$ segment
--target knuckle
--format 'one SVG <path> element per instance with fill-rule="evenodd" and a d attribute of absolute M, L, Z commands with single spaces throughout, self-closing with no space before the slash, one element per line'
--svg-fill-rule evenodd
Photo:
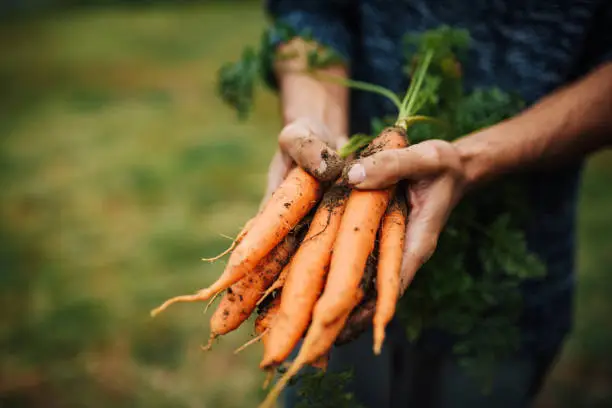
<path fill-rule="evenodd" d="M 420 147 L 420 153 L 422 158 L 430 162 L 433 167 L 444 167 L 443 152 L 444 147 L 442 145 L 444 142 L 437 140 L 433 140 L 422 143 Z"/>
<path fill-rule="evenodd" d="M 286 148 L 294 142 L 296 138 L 307 133 L 306 129 L 298 122 L 292 122 L 284 127 L 281 131 L 278 138 L 278 142 L 281 148 Z"/>
<path fill-rule="evenodd" d="M 451 143 L 441 140 L 431 140 L 423 143 L 423 153 L 430 162 L 436 167 L 444 170 L 449 173 L 455 178 L 461 178 L 463 175 L 463 165 L 456 149 Z"/>

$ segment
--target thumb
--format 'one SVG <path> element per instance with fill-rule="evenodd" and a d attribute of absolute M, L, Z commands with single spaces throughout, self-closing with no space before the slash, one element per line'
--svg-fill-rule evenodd
<path fill-rule="evenodd" d="M 381 151 L 356 161 L 350 165 L 346 172 L 348 183 L 357 189 L 379 189 L 388 187 L 403 179 L 409 179 L 429 176 L 440 171 L 443 167 L 439 152 L 435 145 L 425 142 L 405 148 Z"/>

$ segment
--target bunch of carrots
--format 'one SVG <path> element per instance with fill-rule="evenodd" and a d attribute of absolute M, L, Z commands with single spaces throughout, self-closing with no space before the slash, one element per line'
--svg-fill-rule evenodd
<path fill-rule="evenodd" d="M 246 345 L 261 339 L 264 349 L 260 367 L 269 373 L 288 364 L 288 369 L 275 385 L 261 406 L 270 407 L 291 378 L 307 365 L 325 369 L 329 352 L 353 311 L 362 303 L 373 280 L 376 291 L 376 307 L 373 319 L 373 352 L 379 355 L 385 338 L 385 328 L 394 315 L 399 295 L 399 280 L 408 210 L 404 190 L 394 186 L 381 190 L 354 190 L 349 187 L 344 174 L 339 175 L 335 181 L 326 183 L 320 181 L 300 167 L 294 167 L 256 216 L 247 222 L 226 254 L 231 253 L 222 275 L 211 285 L 193 294 L 173 297 L 151 312 L 153 317 L 176 302 L 212 301 L 217 295 L 224 294 L 210 320 L 211 335 L 206 350 L 212 345 L 213 340 L 240 327 L 255 311 L 258 315 L 255 321 L 256 337 Z M 407 147 L 407 130 L 414 123 L 432 118 L 415 115 L 423 105 L 425 98 L 421 91 L 427 70 L 434 54 L 431 50 L 422 57 L 403 100 L 386 90 L 374 91 L 391 98 L 399 112 L 395 125 L 388 127 L 375 137 L 363 142 L 355 157 L 365 157 L 378 151 Z M 286 361 L 301 339 L 302 343 L 296 358 L 290 364 Z M 359 88 L 363 84 L 351 80 L 347 85 Z M 374 259 L 375 273 L 367 273 Z"/>
<path fill-rule="evenodd" d="M 297 357 L 270 395 L 273 399 L 285 382 L 307 364 L 324 368 L 329 351 L 353 310 L 364 298 L 364 273 L 369 257 L 378 245 L 376 284 L 378 296 L 374 321 L 374 352 L 380 354 L 386 326 L 393 316 L 399 292 L 399 277 L 407 212 L 404 198 L 395 187 L 373 191 L 349 190 L 341 175 L 331 186 L 325 186 L 301 167 L 295 167 L 256 216 L 247 223 L 237 238 L 226 267 L 219 279 L 210 286 L 192 295 L 179 296 L 168 300 L 151 313 L 156 315 L 173 303 L 206 301 L 225 291 L 210 321 L 211 334 L 208 349 L 214 339 L 238 328 L 272 293 L 278 292 L 261 310 L 255 322 L 255 330 L 264 345 L 264 353 L 260 367 L 269 371 L 282 365 L 303 336 L 303 344 Z M 406 136 L 403 128 L 389 128 L 380 134 L 363 154 L 380 150 L 406 147 Z"/>

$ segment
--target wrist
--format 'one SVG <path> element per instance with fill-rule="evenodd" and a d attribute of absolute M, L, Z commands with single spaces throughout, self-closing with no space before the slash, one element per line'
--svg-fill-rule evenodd
<path fill-rule="evenodd" d="M 349 93 L 347 88 L 341 85 L 320 80 L 308 74 L 307 53 L 313 49 L 313 45 L 306 43 L 298 38 L 284 45 L 279 49 L 280 53 L 294 54 L 296 58 L 280 59 L 275 66 L 276 75 L 279 79 L 282 117 L 285 125 L 300 119 L 306 119 L 322 123 L 335 135 L 346 135 L 348 131 L 348 103 Z M 346 66 L 336 65 L 324 68 L 318 71 L 330 75 L 346 78 L 348 75 Z"/>
<path fill-rule="evenodd" d="M 323 83 L 305 74 L 284 73 L 281 78 L 281 95 L 282 117 L 285 125 L 300 119 L 307 119 L 324 124 L 335 135 L 348 135 L 348 91 L 337 85 Z"/>
<path fill-rule="evenodd" d="M 463 168 L 464 176 L 465 190 L 469 191 L 495 178 L 500 172 L 500 163 L 494 152 L 496 152 L 496 140 L 499 140 L 500 126 L 502 125 L 498 125 L 460 138 L 452 143 L 458 153 Z"/>

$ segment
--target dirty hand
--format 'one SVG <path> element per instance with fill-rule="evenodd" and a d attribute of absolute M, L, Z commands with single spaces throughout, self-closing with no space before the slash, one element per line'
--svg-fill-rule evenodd
<path fill-rule="evenodd" d="M 336 151 L 348 141 L 346 135 L 333 135 L 323 123 L 307 118 L 300 118 L 286 125 L 280 133 L 278 140 L 279 147 L 269 165 L 267 187 L 261 205 L 263 205 L 285 178 L 290 170 L 297 164 L 319 180 L 324 181 L 330 181 L 336 179 L 342 171 L 344 163 Z"/>
<path fill-rule="evenodd" d="M 349 183 L 356 189 L 377 189 L 387 187 L 401 180 L 407 180 L 406 196 L 409 206 L 409 215 L 407 225 L 404 252 L 400 276 L 400 297 L 405 292 L 417 271 L 431 256 L 435 250 L 439 235 L 445 224 L 451 211 L 463 195 L 466 187 L 465 171 L 459 153 L 452 144 L 439 140 L 430 140 L 402 149 L 382 151 L 353 163 L 348 171 Z M 343 344 L 355 338 L 371 324 L 376 300 L 371 298 L 354 312 L 337 340 L 337 344 Z"/>

